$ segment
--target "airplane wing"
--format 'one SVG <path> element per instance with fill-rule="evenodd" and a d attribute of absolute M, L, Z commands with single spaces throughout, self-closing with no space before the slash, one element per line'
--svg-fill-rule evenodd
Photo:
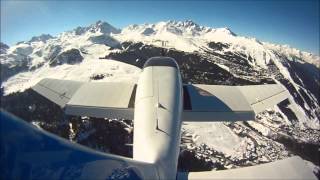
<path fill-rule="evenodd" d="M 234 169 L 213 171 L 193 172 L 178 172 L 177 180 L 198 179 L 256 179 L 306 179 L 315 180 L 317 179 L 313 172 L 301 158 L 297 156 L 294 156 L 283 160 L 279 160 L 274 162 L 258 165 L 253 166 Z"/>
<path fill-rule="evenodd" d="M 183 121 L 229 121 L 250 120 L 254 120 L 255 116 L 255 113 L 259 113 L 267 108 L 271 107 L 284 100 L 288 97 L 288 92 L 281 86 L 277 84 L 261 85 L 239 86 L 206 85 L 200 84 L 196 84 L 192 85 L 184 85 L 183 89 L 184 93 L 184 110 L 182 115 Z"/>
<path fill-rule="evenodd" d="M 101 118 L 107 117 L 112 118 L 118 118 L 133 119 L 133 111 L 135 95 L 136 86 L 134 83 L 116 82 L 81 82 L 68 80 L 46 79 L 42 79 L 39 83 L 32 87 L 32 89 L 56 104 L 63 108 L 68 115 L 72 115 L 87 116 Z"/>
<path fill-rule="evenodd" d="M 119 156 L 99 152 L 78 144 L 72 143 L 67 140 L 40 129 L 1 110 L 0 113 L 0 153 L 0 179 L 88 179 L 153 179 L 158 177 L 157 171 L 152 164 L 135 161 L 131 159 Z"/>
<path fill-rule="evenodd" d="M 288 97 L 287 91 L 279 85 L 275 84 L 263 85 L 239 86 L 207 85 L 197 84 L 192 85 L 183 85 L 184 105 L 184 110 L 182 115 L 183 121 L 227 121 L 254 120 L 255 114 L 275 105 Z M 134 115 L 134 107 L 136 84 L 120 82 L 82 82 L 66 80 L 48 79 L 42 79 L 39 83 L 32 87 L 35 91 L 57 104 L 65 110 L 66 114 L 104 118 L 104 117 L 133 119 Z"/>

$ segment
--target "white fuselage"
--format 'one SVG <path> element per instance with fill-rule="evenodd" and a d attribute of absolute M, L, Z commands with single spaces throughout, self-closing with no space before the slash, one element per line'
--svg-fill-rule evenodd
<path fill-rule="evenodd" d="M 182 85 L 180 73 L 177 65 L 174 60 L 168 57 L 167 61 L 172 60 L 176 67 L 165 65 L 153 65 L 144 67 L 143 71 L 138 82 L 135 104 L 134 125 L 133 159 L 139 161 L 155 164 L 159 178 L 162 179 L 176 179 L 177 166 L 181 133 L 181 114 L 183 105 L 182 98 Z M 153 61 L 157 60 L 156 57 Z"/>

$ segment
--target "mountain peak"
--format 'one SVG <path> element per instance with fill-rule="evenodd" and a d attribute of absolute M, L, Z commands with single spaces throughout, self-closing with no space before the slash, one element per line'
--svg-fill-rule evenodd
<path fill-rule="evenodd" d="M 232 32 L 229 28 L 225 27 L 226 28 L 214 28 L 203 26 L 202 26 L 191 20 L 176 21 L 174 20 L 166 20 L 168 21 L 163 21 L 153 24 L 149 24 L 147 23 L 138 25 L 136 24 L 130 25 L 122 30 L 124 31 L 122 32 L 134 32 L 149 36 L 152 35 L 167 32 L 180 36 L 202 36 L 208 33 L 219 33 L 227 35 L 236 36 L 236 34 Z"/>
<path fill-rule="evenodd" d="M 191 20 L 186 20 L 182 22 L 185 26 L 200 26 L 198 24 Z"/>
<path fill-rule="evenodd" d="M 179 27 L 183 27 L 187 28 L 190 27 L 195 27 L 199 28 L 200 26 L 198 24 L 191 20 L 178 21 L 172 20 L 170 20 L 166 22 L 167 25 L 171 25 Z"/>
<path fill-rule="evenodd" d="M 7 44 L 0 42 L 0 47 L 6 49 L 10 48 L 9 47 Z"/>
<path fill-rule="evenodd" d="M 222 27 L 224 28 L 220 28 L 212 29 L 216 32 L 220 32 L 228 34 L 234 36 L 238 36 L 232 31 L 231 30 L 231 29 L 227 27 Z"/>
<path fill-rule="evenodd" d="M 101 31 L 99 32 L 105 33 L 109 33 L 109 31 L 113 33 L 119 33 L 119 30 L 108 23 L 104 21 L 98 20 L 100 21 L 98 21 L 93 25 L 91 25 L 91 28 L 96 28 L 96 29 Z"/>
<path fill-rule="evenodd" d="M 33 42 L 39 42 L 37 41 L 45 42 L 50 39 L 55 38 L 49 34 L 42 34 L 39 36 L 35 36 L 31 38 L 28 42 L 30 43 Z"/>
<path fill-rule="evenodd" d="M 95 33 L 99 32 L 103 34 L 109 34 L 113 33 L 115 34 L 120 33 L 120 30 L 114 27 L 108 23 L 104 21 L 99 20 L 99 21 L 86 27 L 77 27 L 74 31 L 76 35 L 81 35 L 87 32 L 90 32 Z"/>
<path fill-rule="evenodd" d="M 7 49 L 9 49 L 9 46 L 1 42 L 0 43 L 0 54 L 2 54 L 6 53 Z"/>

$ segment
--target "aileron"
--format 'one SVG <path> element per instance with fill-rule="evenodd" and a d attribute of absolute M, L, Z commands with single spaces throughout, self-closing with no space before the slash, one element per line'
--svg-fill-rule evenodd
<path fill-rule="evenodd" d="M 284 88 L 277 84 L 270 84 L 268 85 L 262 85 L 242 86 L 238 86 L 239 90 L 241 91 L 243 95 L 250 104 L 256 114 L 263 111 L 268 108 L 269 108 L 286 99 L 289 95 L 287 91 Z"/>

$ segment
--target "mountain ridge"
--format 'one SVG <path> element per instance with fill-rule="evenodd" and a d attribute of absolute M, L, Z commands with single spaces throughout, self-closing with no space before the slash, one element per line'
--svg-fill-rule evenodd
<path fill-rule="evenodd" d="M 150 26 L 153 27 L 157 25 L 172 26 L 179 27 L 183 27 L 189 29 L 196 30 L 198 34 L 201 30 L 207 33 L 215 33 L 219 32 L 229 34 L 234 36 L 238 36 L 231 29 L 227 27 L 219 28 L 214 28 L 200 25 L 191 20 L 178 21 L 172 20 L 165 21 L 161 21 L 157 23 L 149 23 L 128 25 L 122 29 L 119 29 L 104 21 L 100 20 L 96 22 L 87 26 L 80 27 L 80 26 L 72 30 L 65 32 L 69 32 L 81 35 L 81 34 L 89 31 L 94 32 L 100 32 L 108 35 L 111 33 L 118 34 L 123 32 L 123 31 L 135 29 L 139 28 L 143 28 L 145 26 Z M 247 39 L 251 39 L 256 42 L 261 44 L 265 44 L 274 48 L 279 49 L 287 53 L 287 54 L 291 54 L 297 56 L 302 55 L 302 56 L 314 59 L 308 63 L 315 64 L 320 69 L 320 62 L 319 56 L 309 52 L 300 50 L 291 46 L 287 44 L 281 44 L 266 42 L 261 41 L 253 37 L 245 36 L 239 36 Z M 41 38 L 41 36 L 46 35 L 51 36 L 50 38 L 54 38 L 51 35 L 47 34 L 43 34 L 38 36 L 33 37 L 34 39 L 28 41 L 35 41 L 35 37 L 36 38 Z M 22 41 L 18 43 L 27 42 L 27 41 Z M 61 36 L 61 32 L 58 36 Z M 151 28 L 147 27 L 145 28 Z"/>

